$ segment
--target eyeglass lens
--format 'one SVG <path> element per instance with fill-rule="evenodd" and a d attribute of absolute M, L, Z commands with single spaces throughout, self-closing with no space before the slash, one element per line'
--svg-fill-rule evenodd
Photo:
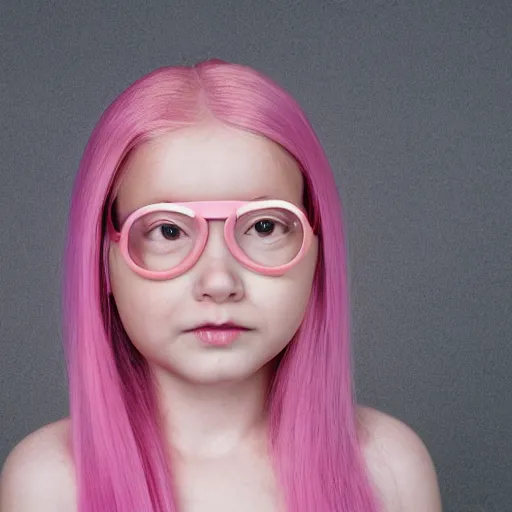
<path fill-rule="evenodd" d="M 128 249 L 130 256 L 137 265 L 145 269 L 158 272 L 167 271 L 183 263 L 192 252 L 200 236 L 199 225 L 194 219 L 178 212 L 154 211 L 141 216 L 131 226 L 128 235 Z M 267 208 L 248 212 L 240 216 L 235 223 L 235 239 L 238 246 L 250 260 L 259 265 L 271 268 L 284 265 L 292 261 L 299 252 L 303 242 L 304 234 L 301 222 L 293 212 L 279 208 Z"/>

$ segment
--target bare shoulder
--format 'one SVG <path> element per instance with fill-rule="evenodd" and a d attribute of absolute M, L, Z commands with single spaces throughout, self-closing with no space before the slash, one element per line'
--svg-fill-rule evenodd
<path fill-rule="evenodd" d="M 17 444 L 10 453 L 4 463 L 0 479 L 0 511 L 5 512 L 68 512 L 76 509 L 75 500 L 75 484 L 72 460 L 69 448 L 69 419 L 66 418 L 45 426 L 30 434 Z"/>
<path fill-rule="evenodd" d="M 381 496 L 386 512 L 407 512 L 411 510 L 418 512 L 441 512 L 441 501 L 437 477 L 432 459 L 425 445 L 418 435 L 405 423 L 387 414 L 368 407 L 358 407 L 357 411 L 358 425 L 364 456 L 374 484 Z"/>

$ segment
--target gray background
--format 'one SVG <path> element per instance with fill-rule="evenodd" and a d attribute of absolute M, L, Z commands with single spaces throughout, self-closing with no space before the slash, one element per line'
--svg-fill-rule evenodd
<path fill-rule="evenodd" d="M 136 78 L 163 64 L 187 64 L 212 56 L 253 66 L 276 79 L 300 101 L 319 134 L 334 169 L 345 208 L 349 242 L 357 384 L 360 401 L 397 416 L 413 427 L 426 442 L 437 468 L 446 512 L 506 512 L 512 510 L 511 362 L 512 228 L 511 116 L 512 6 L 510 1 L 252 1 L 247 0 L 130 2 L 96 1 L 35 2 L 3 0 L 0 9 L 0 188 L 1 242 L 0 257 L 0 464 L 14 444 L 31 431 L 68 413 L 59 321 L 59 272 L 71 184 L 89 134 L 106 105 Z"/>

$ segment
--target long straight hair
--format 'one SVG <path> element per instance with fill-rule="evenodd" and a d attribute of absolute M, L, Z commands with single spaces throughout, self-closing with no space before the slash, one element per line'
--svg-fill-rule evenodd
<path fill-rule="evenodd" d="M 319 256 L 310 299 L 302 324 L 277 364 L 268 399 L 270 447 L 278 482 L 288 512 L 378 512 L 378 501 L 362 455 L 362 440 L 357 424 L 351 364 L 348 286 L 342 210 L 334 177 L 322 148 L 308 120 L 296 101 L 273 81 L 250 68 L 211 59 L 191 67 L 162 67 L 136 81 L 106 109 L 88 141 L 76 178 L 71 201 L 63 281 L 63 329 L 69 385 L 72 453 L 76 470 L 79 512 L 178 512 L 167 441 L 163 437 L 160 417 L 148 365 L 128 339 L 108 290 L 108 239 L 105 233 L 106 207 L 126 156 L 140 144 L 165 132 L 192 126 L 207 118 L 264 136 L 285 148 L 299 162 L 306 183 L 308 215 L 319 237 Z"/>

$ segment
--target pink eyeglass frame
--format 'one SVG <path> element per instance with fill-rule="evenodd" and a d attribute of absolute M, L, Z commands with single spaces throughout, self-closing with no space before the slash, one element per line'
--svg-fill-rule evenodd
<path fill-rule="evenodd" d="M 120 233 L 114 228 L 111 216 L 111 206 L 108 210 L 107 230 L 110 238 L 113 242 L 118 243 L 122 254 L 130 268 L 139 275 L 145 278 L 153 280 L 169 280 L 184 273 L 196 264 L 204 250 L 209 235 L 208 220 L 225 220 L 224 231 L 224 237 L 231 254 L 244 266 L 259 273 L 270 276 L 280 276 L 299 263 L 303 259 L 311 245 L 314 235 L 313 231 L 304 213 L 296 206 L 284 200 L 262 200 L 260 201 L 205 201 L 174 203 L 157 203 L 144 206 L 131 213 L 123 224 Z M 171 270 L 163 272 L 152 271 L 142 268 L 134 262 L 129 253 L 128 246 L 128 233 L 134 222 L 141 216 L 156 211 L 167 211 L 180 213 L 196 220 L 199 228 L 199 234 L 198 241 L 188 257 L 180 264 Z M 293 260 L 286 264 L 276 267 L 265 267 L 254 262 L 241 250 L 236 242 L 235 231 L 235 222 L 241 215 L 254 211 L 268 208 L 278 208 L 287 210 L 295 214 L 302 224 L 303 234 L 303 240 L 301 248 Z"/>

